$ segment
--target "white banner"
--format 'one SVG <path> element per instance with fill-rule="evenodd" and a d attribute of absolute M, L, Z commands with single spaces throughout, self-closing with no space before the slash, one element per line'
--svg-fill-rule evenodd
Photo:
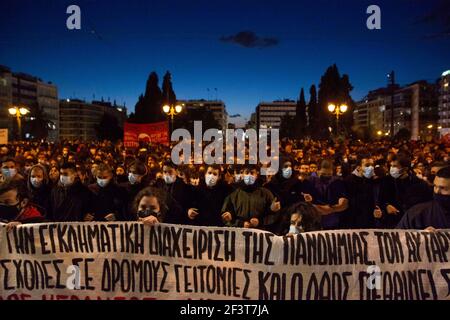
<path fill-rule="evenodd" d="M 435 233 L 392 230 L 348 230 L 305 233 L 294 237 L 279 237 L 267 232 L 250 229 L 193 227 L 161 224 L 151 228 L 136 222 L 120 223 L 68 223 L 23 225 L 7 233 L 5 225 L 0 225 L 0 299 L 184 299 L 316 300 L 321 299 L 345 300 L 352 299 L 372 300 L 379 299 L 449 299 L 450 271 L 449 254 L 450 232 L 446 230 Z"/>

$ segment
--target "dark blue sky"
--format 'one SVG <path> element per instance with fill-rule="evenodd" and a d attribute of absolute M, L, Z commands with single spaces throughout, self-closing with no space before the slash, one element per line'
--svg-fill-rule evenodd
<path fill-rule="evenodd" d="M 367 1 L 363 0 L 269 1 L 255 1 L 237 0 L 226 1 L 184 0 L 139 1 L 89 0 L 82 1 L 28 0 L 2 0 L 0 6 L 0 64 L 7 65 L 15 71 L 30 73 L 57 84 L 61 99 L 73 96 L 89 99 L 102 97 L 123 102 L 132 110 L 139 94 L 143 92 L 148 74 L 155 69 L 161 78 L 167 69 L 173 74 L 173 85 L 178 98 L 208 98 L 207 88 L 211 88 L 210 98 L 216 97 L 213 88 L 218 88 L 218 98 L 226 102 L 229 114 L 240 113 L 248 117 L 259 101 L 298 97 L 301 86 L 308 90 L 311 84 L 318 84 L 321 76 L 329 65 L 337 63 L 340 71 L 349 75 L 354 88 L 352 95 L 355 100 L 362 98 L 369 90 L 385 85 L 387 72 L 394 69 L 400 85 L 420 79 L 435 81 L 444 70 L 450 69 L 449 0 L 415 0 Z M 70 31 L 66 29 L 66 7 L 71 4 L 78 4 L 82 11 L 82 31 Z M 371 4 L 378 4 L 382 11 L 382 30 L 371 31 L 366 28 L 366 8 Z M 252 31 L 258 38 L 255 43 L 247 42 L 220 41 L 242 31 Z"/>

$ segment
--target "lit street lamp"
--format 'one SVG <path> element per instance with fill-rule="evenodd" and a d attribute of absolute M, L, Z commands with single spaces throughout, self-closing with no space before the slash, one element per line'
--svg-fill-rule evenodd
<path fill-rule="evenodd" d="M 21 140 L 22 138 L 22 134 L 21 117 L 29 113 L 30 111 L 27 109 L 23 107 L 19 107 L 15 106 L 8 109 L 10 115 L 15 116 L 17 120 L 18 132 L 18 140 Z"/>
<path fill-rule="evenodd" d="M 173 129 L 173 124 L 174 116 L 178 114 L 183 111 L 183 106 L 181 105 L 164 105 L 163 108 L 163 112 L 170 116 L 171 120 L 171 126 L 169 134 L 170 133 L 171 133 Z M 170 140 L 170 137 L 169 138 Z"/>
<path fill-rule="evenodd" d="M 331 103 L 328 106 L 328 111 L 336 116 L 336 135 L 338 135 L 339 131 L 339 117 L 345 113 L 348 109 L 348 106 L 345 104 L 340 105 L 336 106 L 335 104 Z"/>

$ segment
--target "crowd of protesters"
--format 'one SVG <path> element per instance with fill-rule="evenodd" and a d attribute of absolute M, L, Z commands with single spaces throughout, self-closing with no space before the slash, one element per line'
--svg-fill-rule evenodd
<path fill-rule="evenodd" d="M 304 140 L 294 141 L 286 140 L 281 143 L 279 155 L 279 170 L 271 175 L 260 175 L 260 165 L 250 164 L 201 165 L 187 164 L 177 166 L 172 163 L 170 147 L 162 145 L 144 145 L 135 149 L 125 148 L 122 143 L 101 142 L 97 143 L 67 142 L 62 143 L 24 142 L 0 146 L 0 222 L 6 223 L 8 230 L 21 223 L 92 221 L 140 221 L 150 225 L 161 222 L 187 225 L 256 228 L 282 235 L 319 230 L 374 228 L 435 229 L 450 228 L 450 175 L 448 146 L 435 142 L 399 142 L 381 141 L 366 143 L 358 140 L 337 142 Z"/>

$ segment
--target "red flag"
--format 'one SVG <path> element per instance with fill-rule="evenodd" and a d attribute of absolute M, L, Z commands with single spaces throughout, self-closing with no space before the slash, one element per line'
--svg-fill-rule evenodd
<path fill-rule="evenodd" d="M 124 146 L 128 148 L 135 148 L 139 146 L 139 142 L 142 141 L 146 143 L 158 144 L 162 144 L 169 145 L 168 128 L 168 124 L 167 120 L 162 122 L 143 124 L 125 123 L 124 128 Z"/>

